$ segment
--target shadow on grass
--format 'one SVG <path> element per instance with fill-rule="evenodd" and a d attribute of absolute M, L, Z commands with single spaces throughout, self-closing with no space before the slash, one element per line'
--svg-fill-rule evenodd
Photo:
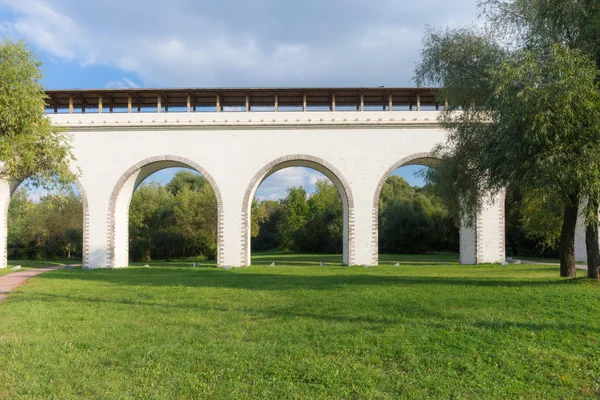
<path fill-rule="evenodd" d="M 322 263 L 332 266 L 342 266 L 343 262 L 343 255 L 339 254 L 300 254 L 287 251 L 270 251 L 253 254 L 251 258 L 251 264 L 255 266 L 268 265 L 275 261 L 276 265 L 293 266 L 318 266 Z M 450 265 L 459 265 L 459 257 L 455 254 L 380 254 L 379 261 L 379 265 L 391 265 L 398 263 L 403 266 L 410 265 L 435 265 L 439 266 Z M 196 263 L 203 267 L 216 267 L 216 261 L 202 259 L 191 258 L 187 259 L 163 260 L 155 260 L 147 262 L 132 262 L 131 266 L 142 266 L 146 264 L 152 265 L 182 267 L 190 267 Z"/>
<path fill-rule="evenodd" d="M 277 320 L 284 321 L 300 319 L 321 320 L 329 323 L 334 322 L 345 324 L 359 324 L 357 329 L 363 330 L 384 331 L 391 326 L 416 323 L 431 328 L 447 330 L 460 325 L 463 329 L 496 330 L 516 329 L 528 332 L 534 332 L 551 329 L 567 332 L 571 335 L 577 332 L 600 335 L 600 328 L 596 326 L 556 321 L 548 322 L 522 322 L 496 319 L 492 321 L 476 319 L 469 313 L 452 313 L 412 302 L 399 302 L 395 304 L 393 310 L 369 315 L 348 315 L 349 310 L 340 309 L 334 312 L 328 309 L 322 313 L 303 310 L 296 306 L 281 306 L 273 303 L 272 307 L 238 306 L 225 306 L 207 303 L 188 302 L 182 303 L 155 302 L 136 299 L 135 300 L 98 298 L 84 296 L 51 294 L 47 293 L 29 292 L 23 301 L 55 302 L 59 301 L 75 303 L 83 302 L 142 307 L 172 310 L 193 310 L 200 313 L 222 312 L 228 314 L 239 314 L 250 315 L 267 320 Z M 183 324 L 196 329 L 203 329 L 204 325 L 187 322 Z M 480 308 L 480 305 L 475 305 L 471 308 Z M 182 323 L 178 322 L 176 326 L 180 327 Z M 18 302 L 22 299 L 14 298 Z"/>
<path fill-rule="evenodd" d="M 44 275 L 40 279 L 48 279 L 98 281 L 118 286 L 202 287 L 276 291 L 294 289 L 323 290 L 344 286 L 425 286 L 429 291 L 432 285 L 476 287 L 537 287 L 574 284 L 586 280 L 578 279 L 521 278 L 475 277 L 447 277 L 414 275 L 410 276 L 365 274 L 358 270 L 356 274 L 341 274 L 338 268 L 335 275 L 301 275 L 286 273 L 278 273 L 275 268 L 272 273 L 250 273 L 210 268 L 179 269 L 173 268 L 152 268 L 148 269 L 133 268 L 118 270 L 94 270 L 90 271 L 72 270 L 60 270 Z M 555 268 L 547 268 L 531 267 L 534 272 L 555 271 Z M 527 273 L 528 268 L 519 270 Z"/>

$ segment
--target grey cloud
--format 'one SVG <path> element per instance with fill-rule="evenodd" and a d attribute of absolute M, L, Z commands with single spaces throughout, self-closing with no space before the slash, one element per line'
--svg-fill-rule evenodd
<path fill-rule="evenodd" d="M 85 2 L 70 0 L 0 0 L 0 8 L 10 8 L 19 14 L 18 21 L 12 21 L 12 27 L 38 45 L 58 57 L 78 59 L 82 63 L 111 65 L 139 75 L 145 86 L 327 86 L 410 85 L 425 26 L 465 25 L 473 22 L 476 16 L 474 2 L 470 0 L 413 2 L 386 0 L 375 1 L 329 0 L 284 1 L 280 0 L 230 1 L 209 1 L 175 0 L 161 3 L 136 0 L 121 1 Z"/>

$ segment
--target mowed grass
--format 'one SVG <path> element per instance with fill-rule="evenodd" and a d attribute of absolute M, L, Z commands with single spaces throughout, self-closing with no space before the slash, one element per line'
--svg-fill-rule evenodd
<path fill-rule="evenodd" d="M 254 267 L 228 270 L 209 267 L 192 268 L 190 262 L 154 264 L 149 268 L 133 267 L 117 270 L 61 270 L 39 275 L 0 303 L 0 398 L 194 399 L 293 398 L 369 399 L 426 398 L 596 398 L 600 396 L 600 284 L 586 279 L 559 279 L 557 267 L 544 265 L 458 266 L 445 259 L 434 265 L 418 264 L 419 258 L 405 259 L 406 265 L 365 268 L 320 265 L 322 256 L 298 256 L 310 265 L 279 266 L 278 257 L 267 256 L 276 266 L 258 265 L 259 256 Z"/>

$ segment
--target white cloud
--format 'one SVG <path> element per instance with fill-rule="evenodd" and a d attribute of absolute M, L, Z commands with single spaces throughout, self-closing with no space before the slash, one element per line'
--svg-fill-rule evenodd
<path fill-rule="evenodd" d="M 258 0 L 251 2 L 174 0 L 161 3 L 136 0 L 123 1 L 85 2 L 69 0 L 0 0 L 0 9 L 13 11 L 14 17 L 2 24 L 1 29 L 26 38 L 40 48 L 61 59 L 78 61 L 82 66 L 100 64 L 113 66 L 138 75 L 146 86 L 276 86 L 409 85 L 425 25 L 439 26 L 469 24 L 474 20 L 476 13 L 473 0 L 433 0 L 417 3 L 382 0 L 375 3 L 358 0 L 306 0 L 302 2 L 284 2 L 277 0 Z"/>
<path fill-rule="evenodd" d="M 139 88 L 140 86 L 131 80 L 125 77 L 119 80 L 115 80 L 111 81 L 106 84 L 106 88 L 112 89 L 133 88 Z"/>
<path fill-rule="evenodd" d="M 299 167 L 290 167 L 278 171 L 271 175 L 261 183 L 256 193 L 256 197 L 260 200 L 275 200 L 287 197 L 287 189 L 293 187 L 302 187 L 310 194 L 314 190 L 314 186 L 317 181 L 323 179 L 327 179 L 324 175 L 319 172 L 309 168 Z"/>

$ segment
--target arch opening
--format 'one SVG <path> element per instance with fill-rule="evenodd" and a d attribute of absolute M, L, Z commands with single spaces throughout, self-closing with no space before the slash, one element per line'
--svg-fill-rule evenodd
<path fill-rule="evenodd" d="M 382 177 L 377 187 L 373 202 L 373 264 L 391 264 L 415 261 L 433 263 L 458 262 L 460 249 L 460 229 L 456 218 L 429 184 L 425 181 L 424 176 L 427 169 L 438 167 L 438 160 L 427 153 L 419 153 L 403 158 L 390 167 Z"/>
<path fill-rule="evenodd" d="M 153 256 L 168 259 L 175 257 L 206 257 L 210 259 L 216 259 L 217 265 L 221 265 L 221 259 L 223 243 L 221 228 L 223 208 L 220 192 L 214 180 L 208 172 L 195 162 L 176 156 L 157 156 L 142 161 L 134 165 L 123 174 L 113 190 L 109 205 L 108 253 L 107 268 L 118 268 L 128 266 L 131 258 L 139 260 L 147 260 Z M 161 182 L 144 182 L 154 174 L 166 170 Z M 130 222 L 130 215 L 133 211 L 134 217 Z M 134 236 L 130 239 L 130 228 Z M 134 247 L 130 253 L 130 243 Z M 178 172 L 168 174 L 169 170 Z"/>
<path fill-rule="evenodd" d="M 259 186 L 269 178 L 278 172 L 288 168 L 307 168 L 319 174 L 312 179 L 316 184 L 314 188 L 310 188 L 302 206 L 305 210 L 307 218 L 300 217 L 302 227 L 296 243 L 297 248 L 314 249 L 341 249 L 342 256 L 341 260 L 344 265 L 353 265 L 353 240 L 354 202 L 350 188 L 347 182 L 336 168 L 326 161 L 316 157 L 305 155 L 294 155 L 280 158 L 269 163 L 255 174 L 246 191 L 243 203 L 242 214 L 242 257 L 243 265 L 247 266 L 251 264 L 252 224 L 252 207 L 254 203 L 256 209 L 259 203 L 254 200 Z M 329 243 L 316 243 L 309 233 L 311 229 L 317 229 L 319 215 L 323 217 L 322 224 L 326 224 L 332 228 L 330 234 L 325 234 L 320 231 Z M 288 191 L 288 196 L 296 196 L 296 200 L 307 194 L 307 189 L 296 188 Z M 327 207 L 331 215 L 324 217 L 319 207 Z M 283 200 L 277 203 L 284 209 L 288 200 Z M 324 178 L 317 184 L 318 175 Z M 336 215 L 340 210 L 342 215 Z"/>
<path fill-rule="evenodd" d="M 69 187 L 55 189 L 50 191 L 29 186 L 26 179 L 21 181 L 0 182 L 0 190 L 3 216 L 0 237 L 2 241 L 2 258 L 0 262 L 0 268 L 6 268 L 10 260 L 11 264 L 30 261 L 57 262 L 80 264 L 86 269 L 89 265 L 89 252 L 88 239 L 89 213 L 87 195 L 81 183 L 77 180 Z"/>

